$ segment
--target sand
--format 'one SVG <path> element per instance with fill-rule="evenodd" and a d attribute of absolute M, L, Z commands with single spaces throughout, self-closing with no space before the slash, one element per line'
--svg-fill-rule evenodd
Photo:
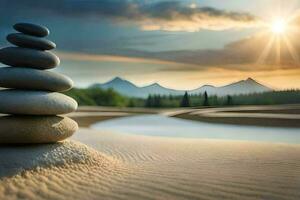
<path fill-rule="evenodd" d="M 0 154 L 1 167 L 7 161 L 6 169 L 10 165 L 21 166 L 20 155 L 25 160 L 32 159 L 25 169 L 12 171 L 9 176 L 2 175 L 0 183 L 0 199 L 273 199 L 300 199 L 300 145 L 295 145 L 252 142 L 230 141 L 199 139 L 168 138 L 132 135 L 97 131 L 81 128 L 79 132 L 68 142 L 63 143 L 56 147 L 45 150 L 34 150 L 30 147 L 36 154 L 29 154 L 20 147 L 16 151 L 11 147 L 0 147 Z M 6 158 L 1 157 L 8 152 Z"/>
<path fill-rule="evenodd" d="M 169 112 L 168 116 L 176 117 L 190 120 L 206 122 L 210 123 L 227 124 L 255 126 L 284 127 L 300 127 L 300 105 L 295 104 L 293 105 L 279 105 L 257 106 L 243 106 L 212 108 L 191 109 L 175 111 L 176 112 Z"/>

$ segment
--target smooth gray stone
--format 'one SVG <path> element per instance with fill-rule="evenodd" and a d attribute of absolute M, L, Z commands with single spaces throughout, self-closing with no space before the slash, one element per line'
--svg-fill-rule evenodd
<path fill-rule="evenodd" d="M 77 102 L 73 99 L 63 94 L 52 92 L 39 91 L 17 90 L 12 90 L 8 89 L 6 90 L 0 90 L 0 113 L 8 114 L 31 115 L 54 115 L 71 113 L 77 109 Z"/>
<path fill-rule="evenodd" d="M 50 52 L 31 49 L 18 47 L 5 47 L 7 48 L 0 49 L 0 62 L 4 64 L 16 67 L 24 67 L 40 69 L 50 69 L 56 67 L 60 62 L 59 58 L 54 54 Z"/>
<path fill-rule="evenodd" d="M 27 48 L 31 48 L 41 50 L 50 50 L 56 48 L 56 44 L 46 39 L 40 38 L 39 38 L 32 36 L 26 35 L 22 33 L 12 33 L 14 34 L 10 34 L 7 36 L 7 40 L 11 43 L 17 46 Z"/>
<path fill-rule="evenodd" d="M 48 143 L 52 143 L 63 140 L 71 136 L 78 130 L 78 126 L 76 122 L 71 119 L 67 117 L 55 116 L 2 116 L 0 119 L 0 144 L 13 144 Z"/>
<path fill-rule="evenodd" d="M 73 87 L 73 81 L 68 77 L 54 72 L 27 68 L 9 67 L 0 68 L 0 87 L 9 88 L 21 89 L 40 90 L 52 91 L 54 92 L 67 91 Z"/>
<path fill-rule="evenodd" d="M 15 30 L 16 30 L 25 34 L 31 35 L 39 37 L 44 37 L 50 34 L 50 32 L 48 28 L 44 26 L 37 25 L 29 23 L 18 23 L 13 26 Z"/>

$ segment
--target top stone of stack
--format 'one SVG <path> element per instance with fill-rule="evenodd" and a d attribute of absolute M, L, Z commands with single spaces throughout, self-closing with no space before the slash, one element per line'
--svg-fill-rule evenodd
<path fill-rule="evenodd" d="M 50 33 L 49 29 L 43 26 L 27 23 L 18 23 L 13 26 L 15 30 L 19 31 L 20 32 L 25 34 L 34 36 L 39 37 L 45 37 L 49 35 Z"/>
<path fill-rule="evenodd" d="M 38 25 L 27 23 L 18 23 L 13 26 L 15 30 L 16 30 L 22 33 L 12 33 L 7 36 L 7 40 L 18 47 L 8 47 L 1 49 L 0 54 L 0 62 L 7 65 L 14 67 L 29 68 L 42 69 L 40 70 L 50 69 L 54 68 L 60 64 L 59 58 L 54 54 L 48 51 L 55 48 L 57 46 L 53 42 L 42 37 L 46 37 L 50 32 L 46 27 Z"/>
<path fill-rule="evenodd" d="M 40 50 L 50 50 L 56 48 L 56 47 L 55 43 L 41 37 L 45 37 L 49 35 L 49 31 L 46 27 L 28 23 L 18 23 L 13 26 L 15 30 L 16 30 L 22 33 L 16 33 L 10 34 L 7 36 L 7 40 L 11 43 L 19 47 L 35 49 Z"/>

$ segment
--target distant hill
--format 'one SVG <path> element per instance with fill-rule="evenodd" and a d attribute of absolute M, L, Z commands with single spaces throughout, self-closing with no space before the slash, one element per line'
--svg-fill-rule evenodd
<path fill-rule="evenodd" d="M 128 81 L 118 77 L 117 77 L 112 80 L 102 84 L 100 83 L 92 85 L 91 87 L 96 87 L 100 88 L 105 89 L 111 88 L 120 93 L 127 96 L 133 97 L 137 97 L 146 98 L 149 94 L 170 95 L 183 95 L 185 91 L 181 90 L 177 90 L 166 88 L 162 86 L 157 83 L 147 86 L 143 87 L 139 87 L 132 83 Z M 260 93 L 268 91 L 272 91 L 272 89 L 265 86 L 259 83 L 251 78 L 246 79 L 248 80 L 243 80 L 225 86 L 219 87 L 212 86 L 210 85 L 206 85 L 202 86 L 197 89 L 188 91 L 189 94 L 197 94 L 206 92 L 210 95 L 224 96 L 227 95 L 248 94 L 253 93 Z"/>
<path fill-rule="evenodd" d="M 190 94 L 195 94 L 204 93 L 206 90 L 209 95 L 225 96 L 226 95 L 249 94 L 254 93 L 260 93 L 270 91 L 272 91 L 272 89 L 265 86 L 259 83 L 253 79 L 251 78 L 246 79 L 248 80 L 243 80 L 224 86 L 220 87 L 208 86 L 210 85 L 203 86 L 197 89 L 193 90 L 190 91 Z"/>

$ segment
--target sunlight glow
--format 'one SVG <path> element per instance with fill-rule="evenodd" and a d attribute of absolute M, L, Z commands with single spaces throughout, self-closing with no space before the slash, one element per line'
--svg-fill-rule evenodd
<path fill-rule="evenodd" d="M 284 20 L 280 19 L 275 21 L 274 21 L 271 26 L 272 32 L 276 34 L 280 34 L 278 35 L 285 33 L 287 24 L 286 23 Z"/>
<path fill-rule="evenodd" d="M 280 11 L 279 13 L 274 15 L 267 23 L 268 30 L 263 31 L 262 34 L 269 35 L 269 39 L 266 43 L 266 46 L 262 50 L 261 54 L 258 57 L 256 64 L 261 65 L 261 64 L 272 63 L 274 62 L 273 68 L 275 69 L 284 67 L 284 65 L 293 63 L 299 65 L 300 65 L 300 58 L 297 53 L 297 49 L 294 46 L 294 42 L 291 40 L 296 39 L 293 36 L 299 28 L 295 28 L 293 22 L 299 15 L 295 14 L 285 15 L 283 17 Z M 291 56 L 289 61 L 286 60 L 287 56 Z M 269 56 L 274 56 L 274 60 L 270 61 L 271 57 Z"/>

